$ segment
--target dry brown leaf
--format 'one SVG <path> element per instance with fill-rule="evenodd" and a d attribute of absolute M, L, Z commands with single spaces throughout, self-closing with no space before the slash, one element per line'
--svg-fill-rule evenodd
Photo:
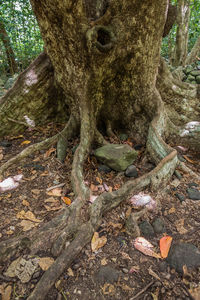
<path fill-rule="evenodd" d="M 26 200 L 24 199 L 22 202 L 23 205 L 28 207 L 29 205 L 30 207 L 30 203 Z"/>
<path fill-rule="evenodd" d="M 31 221 L 27 220 L 23 220 L 18 224 L 23 227 L 23 231 L 25 232 L 39 225 L 39 223 L 35 223 Z"/>
<path fill-rule="evenodd" d="M 173 207 L 168 210 L 168 214 L 172 214 L 176 212 L 176 208 L 174 207 Z"/>
<path fill-rule="evenodd" d="M 90 187 L 91 191 L 96 192 L 98 191 L 98 186 L 97 186 L 93 184 L 91 184 Z"/>
<path fill-rule="evenodd" d="M 40 194 L 40 190 L 38 189 L 32 189 L 31 192 L 36 195 L 39 195 Z"/>
<path fill-rule="evenodd" d="M 45 159 L 49 157 L 52 153 L 56 151 L 56 148 L 51 148 L 47 151 L 46 152 L 44 155 L 44 157 Z"/>
<path fill-rule="evenodd" d="M 120 223 L 116 223 L 110 222 L 109 221 L 108 226 L 110 226 L 114 228 L 120 229 L 124 226 Z"/>
<path fill-rule="evenodd" d="M 94 252 L 101 248 L 107 243 L 107 239 L 106 236 L 99 237 L 99 236 L 98 232 L 95 232 L 92 239 L 91 244 L 92 251 Z"/>
<path fill-rule="evenodd" d="M 7 233 L 5 234 L 11 235 L 15 232 L 13 230 L 9 230 L 5 232 Z"/>
<path fill-rule="evenodd" d="M 185 155 L 182 156 L 189 162 L 193 164 L 197 163 L 197 162 L 192 160 Z"/>
<path fill-rule="evenodd" d="M 46 203 L 56 203 L 59 201 L 55 199 L 56 198 L 50 197 L 47 199 L 43 201 Z"/>
<path fill-rule="evenodd" d="M 3 153 L 0 153 L 0 160 L 4 159 L 3 158 Z"/>
<path fill-rule="evenodd" d="M 63 208 L 62 205 L 58 206 L 54 207 L 56 206 L 52 206 L 44 205 L 45 209 L 48 211 L 55 211 L 59 210 Z"/>
<path fill-rule="evenodd" d="M 126 253 L 125 252 L 121 252 L 123 259 L 126 259 L 131 260 L 130 256 Z"/>
<path fill-rule="evenodd" d="M 10 300 L 11 299 L 12 287 L 9 285 L 5 287 L 3 292 L 2 295 L 2 300 Z"/>
<path fill-rule="evenodd" d="M 176 221 L 175 220 L 175 225 L 177 229 L 180 234 L 185 234 L 189 231 L 185 228 L 184 227 L 184 219 L 180 219 Z"/>
<path fill-rule="evenodd" d="M 30 220 L 30 221 L 38 223 L 42 222 L 42 220 L 36 219 L 33 213 L 30 211 L 25 212 L 24 210 L 21 211 L 17 213 L 17 218 L 20 219 Z"/>
<path fill-rule="evenodd" d="M 200 300 L 200 286 L 197 286 L 197 287 L 189 289 L 190 294 L 191 294 L 194 299 L 195 300 Z"/>
<path fill-rule="evenodd" d="M 114 285 L 107 283 L 106 282 L 102 288 L 102 290 L 105 295 L 110 295 L 108 294 L 113 295 L 115 294 L 115 289 Z"/>
<path fill-rule="evenodd" d="M 68 276 L 73 277 L 74 277 L 74 274 L 72 269 L 70 268 L 68 268 L 67 271 Z"/>
<path fill-rule="evenodd" d="M 160 254 L 158 254 L 153 250 L 154 248 L 154 246 L 144 238 L 143 237 L 139 237 L 135 239 L 133 244 L 136 249 L 146 255 L 151 256 L 157 258 L 161 258 Z"/>
<path fill-rule="evenodd" d="M 46 191 L 47 195 L 51 196 L 60 197 L 62 194 L 62 189 L 60 188 L 57 188 L 53 189 L 51 191 L 47 192 Z"/>
<path fill-rule="evenodd" d="M 104 257 L 101 261 L 101 265 L 105 266 L 106 265 L 108 264 L 106 257 L 105 259 Z"/>
<path fill-rule="evenodd" d="M 43 257 L 39 259 L 39 264 L 40 268 L 44 271 L 48 270 L 49 267 L 54 263 L 54 259 L 50 257 Z"/>
<path fill-rule="evenodd" d="M 98 177 L 96 177 L 96 181 L 100 184 L 102 184 L 102 179 Z"/>
<path fill-rule="evenodd" d="M 127 285 L 123 283 L 122 284 L 118 284 L 119 288 L 120 287 L 125 291 L 129 291 L 133 292 L 133 288 L 132 288 Z"/>

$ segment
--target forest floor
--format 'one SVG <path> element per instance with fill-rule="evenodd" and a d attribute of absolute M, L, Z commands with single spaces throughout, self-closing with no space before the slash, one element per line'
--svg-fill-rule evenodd
<path fill-rule="evenodd" d="M 183 274 L 177 273 L 174 269 L 170 269 L 165 259 L 160 259 L 144 255 L 133 247 L 133 238 L 126 232 L 125 219 L 130 212 L 135 210 L 128 200 L 105 215 L 102 224 L 98 230 L 99 236 L 103 241 L 104 246 L 92 253 L 91 244 L 86 246 L 71 266 L 62 275 L 48 294 L 45 299 L 78 299 L 114 299 L 164 299 L 200 299 L 200 269 L 195 269 L 191 271 L 185 270 Z M 6 171 L 5 178 L 19 174 L 23 174 L 23 178 L 17 189 L 0 194 L 0 241 L 16 236 L 50 220 L 75 199 L 72 191 L 70 182 L 72 161 L 75 148 L 80 141 L 77 139 L 70 142 L 68 152 L 64 164 L 60 163 L 56 157 L 56 148 L 52 147 L 47 151 L 40 151 L 32 155 L 16 166 L 11 167 Z M 181 174 L 181 179 L 174 176 L 166 188 L 160 188 L 155 193 L 147 189 L 143 191 L 158 202 L 157 210 L 147 212 L 138 223 L 147 222 L 151 225 L 156 218 L 160 217 L 166 229 L 166 234 L 172 237 L 174 242 L 180 242 L 191 243 L 200 249 L 200 201 L 189 200 L 187 193 L 188 184 L 195 183 L 200 187 L 200 183 L 188 174 Z M 45 267 L 53 259 L 48 248 L 45 252 L 37 253 L 38 258 L 48 257 L 44 264 L 40 263 L 40 267 L 27 283 L 23 283 L 18 279 L 14 282 L 4 281 L 4 274 L 11 262 L 11 260 L 0 266 L 0 294 L 4 295 L 4 300 L 15 299 L 26 299 L 43 274 Z M 0 143 L 0 164 L 2 164 L 28 146 L 60 131 L 61 127 L 50 124 L 44 128 L 38 128 L 31 131 L 27 130 L 23 135 L 6 137 Z M 110 191 L 119 189 L 123 183 L 130 179 L 122 173 L 118 173 L 113 171 L 106 173 L 99 170 L 99 164 L 93 155 L 90 155 L 85 165 L 85 180 L 95 196 L 106 190 Z M 121 141 L 117 138 L 110 141 L 117 143 L 126 143 L 140 150 L 136 163 L 139 177 L 153 168 L 153 164 L 145 159 L 145 145 L 139 145 L 131 138 Z M 180 156 L 193 171 L 200 173 L 200 154 L 187 150 Z M 159 239 L 165 235 L 147 232 L 142 235 L 155 246 L 158 253 Z M 177 193 L 185 197 L 184 201 L 178 200 Z M 13 256 L 12 261 L 18 258 Z M 27 252 L 24 257 L 29 257 Z"/>

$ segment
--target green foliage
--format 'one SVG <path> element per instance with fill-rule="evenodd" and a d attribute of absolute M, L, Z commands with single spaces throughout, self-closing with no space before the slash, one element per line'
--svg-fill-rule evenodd
<path fill-rule="evenodd" d="M 198 0 L 190 0 L 190 5 L 191 11 L 190 15 L 189 32 L 188 47 L 188 51 L 190 52 L 200 34 L 200 21 L 199 23 L 200 17 L 200 1 Z M 163 38 L 161 53 L 161 55 L 167 59 L 169 58 L 170 54 L 169 52 L 170 46 L 174 47 L 176 42 L 176 29 L 177 27 L 175 23 L 170 33 L 167 37 Z M 170 1 L 173 5 L 177 5 L 177 0 Z"/>
<path fill-rule="evenodd" d="M 40 33 L 35 16 L 33 14 L 31 6 L 28 0 L 3 0 L 0 5 L 1 17 L 10 40 L 11 45 L 15 55 L 16 60 L 20 70 L 24 70 L 30 63 L 41 52 L 43 48 L 43 42 L 41 38 Z M 0 71 L 4 73 L 8 70 L 8 68 L 6 56 L 5 49 L 1 40 L 0 41 Z"/>

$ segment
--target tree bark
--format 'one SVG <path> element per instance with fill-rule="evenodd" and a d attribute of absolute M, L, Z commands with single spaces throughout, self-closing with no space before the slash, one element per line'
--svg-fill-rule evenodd
<path fill-rule="evenodd" d="M 186 60 L 185 64 L 188 65 L 196 61 L 199 56 L 200 52 L 200 38 L 199 36 L 195 43 L 191 51 L 187 57 Z"/>
<path fill-rule="evenodd" d="M 0 14 L 0 37 L 2 41 L 5 48 L 6 53 L 7 57 L 7 59 L 9 67 L 10 74 L 12 75 L 16 73 L 17 73 L 18 69 L 17 64 L 15 60 L 15 57 L 14 52 L 11 45 L 10 40 L 5 28 L 3 20 Z"/>
<path fill-rule="evenodd" d="M 176 42 L 174 52 L 174 56 L 172 60 L 172 65 L 177 67 L 178 66 L 184 66 L 187 57 L 188 51 L 188 40 L 189 28 L 190 8 L 190 0 L 178 0 L 177 15 L 177 25 L 176 38 Z"/>
<path fill-rule="evenodd" d="M 59 88 L 54 79 L 54 72 L 50 60 L 45 53 L 42 53 L 24 72 L 20 74 L 14 85 L 0 100 L 0 118 L 1 122 L 0 131 L 0 138 L 11 133 L 13 134 L 21 132 L 26 128 L 23 124 L 25 121 L 24 116 L 26 115 L 35 121 L 36 125 L 43 124 L 49 119 L 54 118 L 62 119 L 66 120 L 66 106 L 63 100 L 64 98 L 61 87 Z"/>

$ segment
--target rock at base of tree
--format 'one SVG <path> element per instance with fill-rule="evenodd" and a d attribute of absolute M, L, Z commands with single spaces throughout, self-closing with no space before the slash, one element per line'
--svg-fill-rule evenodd
<path fill-rule="evenodd" d="M 149 222 L 145 221 L 141 223 L 140 222 L 139 227 L 143 236 L 147 238 L 152 237 L 155 235 L 154 230 L 152 226 Z"/>
<path fill-rule="evenodd" d="M 116 171 L 120 172 L 126 170 L 126 168 L 134 162 L 136 158 L 138 153 L 128 145 L 127 144 L 123 145 L 119 144 L 109 144 L 95 150 L 94 154 L 97 158 L 97 159 L 111 168 Z"/>
<path fill-rule="evenodd" d="M 128 139 L 128 135 L 124 133 L 121 133 L 119 136 L 120 141 L 122 141 L 122 142 L 127 140 Z"/>
<path fill-rule="evenodd" d="M 166 233 L 166 228 L 163 220 L 159 217 L 155 218 L 155 219 L 152 224 L 153 228 L 155 232 L 155 233 L 160 234 L 164 233 L 165 231 Z"/>
<path fill-rule="evenodd" d="M 134 165 L 130 165 L 126 170 L 125 172 L 125 176 L 130 177 L 134 177 L 134 178 L 138 177 L 138 173 L 136 167 Z"/>
<path fill-rule="evenodd" d="M 120 274 L 120 272 L 113 268 L 109 266 L 101 266 L 99 270 L 95 275 L 95 280 L 100 284 L 104 284 L 105 282 L 112 283 L 117 282 Z"/>
<path fill-rule="evenodd" d="M 189 188 L 187 189 L 188 197 L 189 199 L 194 200 L 200 200 L 200 194 L 199 190 L 198 190 L 194 188 Z"/>
<path fill-rule="evenodd" d="M 177 272 L 182 273 L 183 273 L 183 266 L 185 266 L 188 268 L 196 268 L 200 266 L 200 253 L 199 249 L 192 244 L 188 243 L 182 243 L 178 244 L 172 245 L 168 256 L 167 261 L 171 268 L 174 268 Z"/>

